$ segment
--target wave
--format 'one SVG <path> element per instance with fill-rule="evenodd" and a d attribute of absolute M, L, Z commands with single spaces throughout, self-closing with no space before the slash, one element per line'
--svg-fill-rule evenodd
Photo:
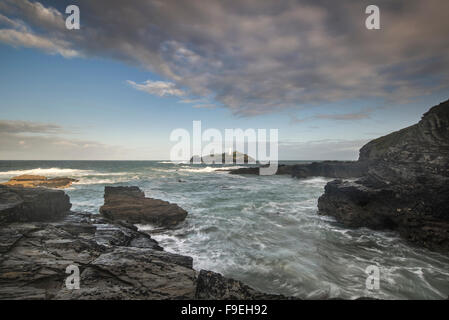
<path fill-rule="evenodd" d="M 36 169 L 20 170 L 13 170 L 0 172 L 0 176 L 15 176 L 27 174 L 31 175 L 54 176 L 66 176 L 71 177 L 92 176 L 117 176 L 129 174 L 125 172 L 117 172 L 109 173 L 99 172 L 91 170 L 76 169 L 64 168 L 34 168 Z"/>
<path fill-rule="evenodd" d="M 242 166 L 237 166 L 217 167 L 211 167 L 207 166 L 209 167 L 194 168 L 196 167 L 184 167 L 179 169 L 179 171 L 185 172 L 200 173 L 205 173 L 214 172 L 220 170 L 225 170 L 234 169 L 245 168 Z"/>

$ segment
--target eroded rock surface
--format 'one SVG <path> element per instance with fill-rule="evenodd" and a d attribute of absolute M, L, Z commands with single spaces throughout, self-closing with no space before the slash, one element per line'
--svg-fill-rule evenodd
<path fill-rule="evenodd" d="M 127 221 L 131 223 L 148 223 L 160 226 L 167 227 L 175 225 L 186 219 L 187 211 L 174 204 L 162 200 L 150 198 L 146 198 L 143 192 L 137 187 L 105 187 L 104 204 L 100 209 L 100 213 L 104 216 L 112 220 Z"/>

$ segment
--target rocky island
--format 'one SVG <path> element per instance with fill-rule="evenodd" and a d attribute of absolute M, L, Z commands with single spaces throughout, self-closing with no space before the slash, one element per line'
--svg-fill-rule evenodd
<path fill-rule="evenodd" d="M 228 162 L 235 164 L 241 164 L 256 163 L 256 160 L 248 155 L 235 151 L 231 153 L 233 155 L 224 153 L 220 154 L 213 154 L 201 157 L 197 155 L 195 155 L 190 159 L 190 163 L 212 164 L 216 163 L 223 164 L 227 163 L 225 159 L 229 158 Z M 232 161 L 229 160 L 232 156 Z"/>

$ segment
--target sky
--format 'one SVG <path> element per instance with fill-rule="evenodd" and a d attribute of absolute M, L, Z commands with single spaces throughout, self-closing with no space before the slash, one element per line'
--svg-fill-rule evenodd
<path fill-rule="evenodd" d="M 258 1 L 254 0 L 124 1 L 112 0 L 52 1 L 0 0 L 0 159 L 85 160 L 168 160 L 173 144 L 168 138 L 174 129 L 183 128 L 192 132 L 192 121 L 201 120 L 203 130 L 208 128 L 277 129 L 279 133 L 279 158 L 283 160 L 356 160 L 360 147 L 370 140 L 416 123 L 429 108 L 449 98 L 449 4 L 446 0 L 351 1 L 347 0 Z M 380 8 L 380 30 L 367 30 L 365 8 L 372 3 Z M 66 6 L 76 4 L 80 10 L 80 30 L 66 29 Z"/>

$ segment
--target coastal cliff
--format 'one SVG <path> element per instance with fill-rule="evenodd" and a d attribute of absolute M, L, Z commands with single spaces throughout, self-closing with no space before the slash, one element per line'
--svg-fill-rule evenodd
<path fill-rule="evenodd" d="M 367 164 L 367 171 L 362 178 L 352 182 L 339 180 L 333 181 L 326 185 L 324 194 L 318 200 L 319 214 L 333 216 L 340 222 L 349 227 L 367 227 L 375 229 L 388 229 L 397 230 L 402 237 L 416 244 L 430 249 L 447 251 L 449 247 L 449 100 L 430 109 L 417 124 L 371 141 L 361 148 L 358 162 Z"/>

